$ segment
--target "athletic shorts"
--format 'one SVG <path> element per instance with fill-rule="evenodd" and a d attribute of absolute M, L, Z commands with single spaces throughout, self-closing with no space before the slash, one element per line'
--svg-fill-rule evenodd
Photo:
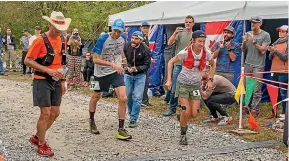
<path fill-rule="evenodd" d="M 200 85 L 190 85 L 182 84 L 178 82 L 177 81 L 176 88 L 175 97 L 190 98 L 188 99 L 195 100 L 201 100 L 200 89 Z"/>
<path fill-rule="evenodd" d="M 36 106 L 43 107 L 60 106 L 62 98 L 61 81 L 48 80 L 44 79 L 34 79 L 33 82 L 33 105 Z"/>
<path fill-rule="evenodd" d="M 115 72 L 115 73 L 110 74 L 106 76 L 100 77 L 98 77 L 94 76 L 94 81 L 98 81 L 99 83 L 100 90 L 93 90 L 96 92 L 109 92 L 109 89 L 111 85 L 113 88 L 117 88 L 121 86 L 125 86 L 124 80 L 124 76 L 123 74 L 119 74 Z"/>

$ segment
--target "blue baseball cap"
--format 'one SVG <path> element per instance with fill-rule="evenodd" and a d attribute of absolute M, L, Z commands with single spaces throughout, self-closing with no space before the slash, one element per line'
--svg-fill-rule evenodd
<path fill-rule="evenodd" d="M 206 39 L 206 35 L 205 32 L 204 32 L 201 30 L 196 30 L 198 31 L 194 31 L 192 35 L 192 39 L 193 38 L 205 37 Z"/>
<path fill-rule="evenodd" d="M 144 21 L 143 21 L 141 25 L 142 26 L 150 26 L 148 22 Z"/>
<path fill-rule="evenodd" d="M 113 23 L 111 28 L 113 29 L 111 30 L 118 30 L 122 32 L 124 31 L 124 26 L 125 28 L 124 21 L 121 19 L 116 19 Z"/>
<path fill-rule="evenodd" d="M 141 40 L 145 39 L 142 37 L 144 37 L 142 32 L 138 31 L 133 32 L 133 35 L 131 36 L 135 36 L 141 39 Z"/>

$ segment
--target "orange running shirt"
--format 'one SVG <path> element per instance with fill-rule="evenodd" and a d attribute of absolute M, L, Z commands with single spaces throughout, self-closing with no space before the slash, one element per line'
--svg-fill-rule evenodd
<path fill-rule="evenodd" d="M 61 62 L 62 60 L 62 55 L 61 51 L 62 47 L 61 37 L 59 36 L 54 38 L 50 37 L 47 36 L 50 43 L 55 52 L 55 54 L 53 62 L 48 68 L 58 70 L 56 69 L 62 68 Z M 32 45 L 29 50 L 27 54 L 27 58 L 28 57 L 35 59 L 44 57 L 47 53 L 47 52 L 44 41 L 41 35 L 33 41 Z M 45 79 L 45 77 L 34 75 L 34 79 Z M 65 39 L 64 42 L 66 42 Z"/>

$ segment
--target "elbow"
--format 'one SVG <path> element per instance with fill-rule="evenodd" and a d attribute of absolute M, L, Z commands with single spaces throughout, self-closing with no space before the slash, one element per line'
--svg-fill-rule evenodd
<path fill-rule="evenodd" d="M 29 59 L 27 58 L 24 59 L 24 64 L 28 66 L 29 66 Z"/>

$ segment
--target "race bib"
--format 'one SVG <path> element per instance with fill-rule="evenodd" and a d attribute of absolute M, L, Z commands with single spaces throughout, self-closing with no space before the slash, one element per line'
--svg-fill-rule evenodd
<path fill-rule="evenodd" d="M 200 96 L 200 91 L 198 90 L 194 90 L 193 92 L 193 96 Z"/>
<path fill-rule="evenodd" d="M 90 88 L 90 90 L 94 90 L 92 91 L 96 90 L 100 90 L 99 82 L 97 81 L 91 81 Z"/>

